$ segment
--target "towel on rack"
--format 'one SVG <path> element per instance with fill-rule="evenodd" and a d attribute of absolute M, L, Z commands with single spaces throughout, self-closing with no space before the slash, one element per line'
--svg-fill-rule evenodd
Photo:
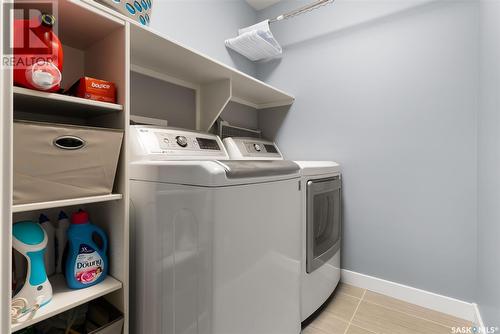
<path fill-rule="evenodd" d="M 270 30 L 269 24 L 269 20 L 265 20 L 252 26 L 238 30 L 239 36 L 229 39 L 225 41 L 226 46 L 243 55 L 252 61 L 256 61 L 265 59 L 274 58 L 282 54 L 282 49 Z"/>

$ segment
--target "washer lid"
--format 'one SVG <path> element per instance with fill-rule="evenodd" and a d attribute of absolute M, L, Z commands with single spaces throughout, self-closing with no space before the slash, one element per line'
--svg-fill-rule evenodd
<path fill-rule="evenodd" d="M 261 183 L 292 179 L 300 177 L 300 168 L 292 162 L 289 162 L 285 165 L 275 165 L 268 164 L 266 168 L 256 168 L 256 161 L 241 161 L 225 164 L 229 161 L 206 161 L 164 161 L 132 162 L 130 165 L 130 179 L 140 181 L 144 181 L 187 185 L 213 187 L 251 184 L 256 183 Z"/>
<path fill-rule="evenodd" d="M 301 170 L 301 174 L 304 176 L 309 175 L 318 175 L 331 174 L 340 173 L 340 166 L 338 163 L 331 161 L 295 161 L 296 164 L 300 166 Z"/>
<path fill-rule="evenodd" d="M 299 165 L 291 161 L 285 160 L 244 160 L 246 161 L 238 160 L 228 160 L 224 161 L 218 161 L 225 169 L 227 178 L 231 179 L 265 177 L 281 175 L 287 175 L 297 173 L 300 169 Z"/>

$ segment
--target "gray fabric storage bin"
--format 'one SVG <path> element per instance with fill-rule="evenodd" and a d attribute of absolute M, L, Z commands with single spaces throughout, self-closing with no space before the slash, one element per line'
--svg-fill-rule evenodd
<path fill-rule="evenodd" d="M 13 198 L 14 204 L 22 204 L 67 199 L 90 196 L 110 194 L 112 191 L 123 138 L 123 131 L 119 130 L 36 122 L 20 121 L 14 121 L 14 163 Z"/>

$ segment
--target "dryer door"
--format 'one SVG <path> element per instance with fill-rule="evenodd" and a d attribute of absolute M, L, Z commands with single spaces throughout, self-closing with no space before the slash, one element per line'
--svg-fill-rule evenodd
<path fill-rule="evenodd" d="M 311 180 L 307 182 L 307 226 L 306 247 L 307 251 L 306 262 L 306 270 L 309 274 L 321 266 L 337 253 L 340 248 L 341 238 L 341 185 L 340 176 L 332 178 Z"/>

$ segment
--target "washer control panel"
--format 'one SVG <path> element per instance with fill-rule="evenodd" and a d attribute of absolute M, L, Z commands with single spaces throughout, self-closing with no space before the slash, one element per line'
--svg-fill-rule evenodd
<path fill-rule="evenodd" d="M 226 151 L 219 137 L 212 134 L 179 129 L 137 125 L 131 126 L 131 135 L 132 147 L 137 156 L 141 156 L 143 161 L 144 159 L 157 160 L 181 160 L 219 159 L 223 160 L 228 158 Z"/>
<path fill-rule="evenodd" d="M 228 152 L 230 159 L 241 160 L 283 160 L 283 156 L 275 144 L 275 143 L 261 139 L 229 137 L 223 140 L 225 146 Z"/>

